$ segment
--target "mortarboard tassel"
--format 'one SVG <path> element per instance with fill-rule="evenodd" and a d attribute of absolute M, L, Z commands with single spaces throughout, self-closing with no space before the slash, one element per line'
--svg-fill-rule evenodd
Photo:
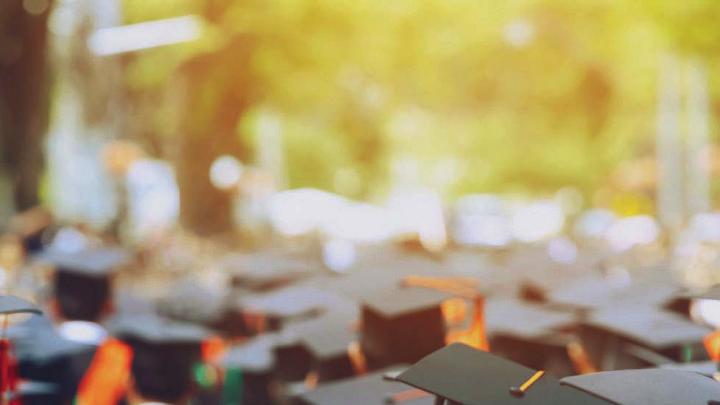
<path fill-rule="evenodd" d="M 525 392 L 542 377 L 546 372 L 542 370 L 540 370 L 535 372 L 532 376 L 519 387 L 510 387 L 510 393 L 516 397 L 520 397 L 524 396 Z"/>
<path fill-rule="evenodd" d="M 573 340 L 566 345 L 566 350 L 575 370 L 579 374 L 588 374 L 597 372 L 598 368 L 594 364 L 584 346 L 579 341 Z"/>
<path fill-rule="evenodd" d="M 471 324 L 467 330 L 455 331 L 448 333 L 446 340 L 446 344 L 457 343 L 462 343 L 483 351 L 490 351 L 485 324 L 484 307 L 485 300 L 483 296 L 477 292 L 477 281 L 472 279 L 460 277 L 439 277 L 417 276 L 406 276 L 402 281 L 403 286 L 421 287 L 456 295 L 463 298 L 472 300 L 473 304 L 473 311 Z"/>
<path fill-rule="evenodd" d="M 349 358 L 355 375 L 362 375 L 368 372 L 367 360 L 358 341 L 353 341 L 348 344 L 347 353 Z"/>

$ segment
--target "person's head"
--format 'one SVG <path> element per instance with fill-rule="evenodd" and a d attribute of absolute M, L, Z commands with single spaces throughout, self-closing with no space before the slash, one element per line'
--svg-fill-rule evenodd
<path fill-rule="evenodd" d="M 145 313 L 116 318 L 109 326 L 111 332 L 132 348 L 131 378 L 128 396 L 131 403 L 156 402 L 175 404 L 184 404 L 191 396 L 195 387 L 194 368 L 201 360 L 201 346 L 209 336 L 209 330 L 194 324 L 179 322 L 150 313 Z"/>
<path fill-rule="evenodd" d="M 131 372 L 130 397 L 138 402 L 159 402 L 171 404 L 184 404 L 190 397 L 194 389 L 193 368 L 199 357 L 199 345 L 185 344 L 172 344 L 133 342 L 131 345 L 133 349 L 133 358 L 131 366 Z"/>
<path fill-rule="evenodd" d="M 107 275 L 98 276 L 94 275 L 90 276 L 80 273 L 58 269 L 54 277 L 54 299 L 56 316 L 64 320 L 72 321 L 76 320 L 83 321 L 98 322 L 112 311 L 112 286 L 111 277 Z"/>

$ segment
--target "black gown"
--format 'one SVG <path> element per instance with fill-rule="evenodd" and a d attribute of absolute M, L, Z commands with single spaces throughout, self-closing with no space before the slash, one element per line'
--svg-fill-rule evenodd
<path fill-rule="evenodd" d="M 97 346 L 79 343 L 65 339 L 58 334 L 48 319 L 34 315 L 26 322 L 12 327 L 9 333 L 18 363 L 18 368 L 20 379 L 53 384 L 56 389 L 57 404 L 72 404 L 77 392 L 78 386 L 89 367 L 97 350 Z"/>

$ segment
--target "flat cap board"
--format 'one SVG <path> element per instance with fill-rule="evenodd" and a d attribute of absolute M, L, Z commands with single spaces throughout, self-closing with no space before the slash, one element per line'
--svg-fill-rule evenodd
<path fill-rule="evenodd" d="M 659 368 L 673 370 L 686 371 L 698 373 L 707 376 L 713 376 L 718 370 L 718 366 L 715 362 L 711 361 L 699 361 L 701 362 L 681 363 L 662 364 Z"/>
<path fill-rule="evenodd" d="M 432 405 L 435 397 L 419 392 L 401 383 L 383 380 L 383 374 L 394 369 L 386 369 L 381 371 L 350 379 L 320 385 L 317 389 L 301 395 L 303 401 L 312 405 L 383 405 L 388 404 L 387 399 L 394 394 L 404 393 L 421 397 L 401 402 L 397 405 Z"/>
<path fill-rule="evenodd" d="M 210 324 L 221 318 L 224 313 L 224 291 L 219 291 L 202 286 L 194 280 L 185 280 L 176 283 L 168 288 L 165 296 L 159 298 L 156 303 L 157 308 L 160 314 L 171 318 L 189 322 L 195 322 L 203 324 Z"/>
<path fill-rule="evenodd" d="M 221 362 L 224 368 L 237 368 L 247 372 L 266 372 L 272 369 L 275 362 L 275 356 L 274 351 L 276 335 L 272 333 L 264 334 L 237 345 L 233 347 L 226 353 Z"/>
<path fill-rule="evenodd" d="M 300 276 L 309 274 L 322 267 L 318 261 L 303 257 L 291 256 L 286 253 L 277 251 L 269 251 L 250 254 L 230 254 L 221 259 L 219 265 L 228 272 L 241 277 L 245 277 L 249 280 L 266 280 L 273 277 L 290 276 Z"/>
<path fill-rule="evenodd" d="M 682 317 L 673 313 L 652 308 L 615 308 L 594 313 L 587 319 L 586 323 L 594 327 L 599 328 L 646 345 L 654 349 L 663 349 L 678 345 L 698 343 L 711 331 L 707 328 L 697 325 Z"/>
<path fill-rule="evenodd" d="M 563 288 L 568 285 L 579 281 L 588 278 L 588 274 L 575 271 L 567 268 L 563 268 L 556 270 L 537 268 L 524 269 L 520 274 L 518 285 L 527 288 L 532 288 L 537 290 L 542 293 L 545 297 L 553 291 Z"/>
<path fill-rule="evenodd" d="M 304 315 L 327 312 L 342 307 L 350 308 L 357 306 L 354 302 L 331 291 L 308 285 L 295 285 L 266 293 L 246 295 L 240 299 L 240 304 L 243 308 L 283 318 L 299 317 Z"/>
<path fill-rule="evenodd" d="M 561 380 L 561 384 L 573 387 L 619 404 L 638 405 L 706 405 L 712 400 L 720 400 L 720 383 L 710 378 L 696 373 L 676 370 L 656 369 L 642 369 L 640 370 L 624 370 L 604 372 L 568 377 Z"/>
<path fill-rule="evenodd" d="M 668 283 L 639 283 L 622 285 L 608 280 L 591 278 L 581 280 L 554 291 L 548 294 L 548 301 L 552 303 L 585 309 L 596 309 L 605 307 L 642 305 L 659 307 L 668 302 L 678 293 L 678 287 Z"/>
<path fill-rule="evenodd" d="M 482 279 L 493 280 L 493 276 L 500 272 L 498 266 L 492 263 L 487 254 L 485 254 L 475 251 L 451 251 L 443 258 L 442 265 L 444 270 L 452 275 L 467 276 L 473 276 Z"/>
<path fill-rule="evenodd" d="M 489 334 L 503 334 L 530 339 L 546 335 L 558 329 L 572 325 L 575 321 L 574 315 L 570 313 L 552 310 L 515 299 L 505 299 L 495 300 L 491 299 L 486 302 L 485 309 L 485 317 L 486 327 Z"/>
<path fill-rule="evenodd" d="M 529 387 L 522 396 L 516 396 L 511 393 L 511 388 L 521 386 L 533 376 L 536 371 L 488 353 L 460 344 L 452 344 L 427 356 L 401 374 L 397 379 L 410 385 L 464 405 L 548 404 L 558 405 L 583 404 L 590 405 L 610 403 L 570 387 L 564 387 L 552 376 L 544 375 Z"/>
<path fill-rule="evenodd" d="M 338 323 L 328 323 L 325 328 L 312 330 L 301 336 L 300 340 L 314 358 L 321 361 L 339 357 L 346 356 L 350 343 L 358 339 L 356 333 L 350 328 Z"/>
<path fill-rule="evenodd" d="M 399 288 L 390 290 L 376 291 L 364 297 L 363 303 L 370 308 L 382 315 L 390 318 L 438 306 L 445 300 L 452 296 L 448 294 L 424 288 Z"/>
<path fill-rule="evenodd" d="M 116 336 L 122 339 L 127 339 L 138 340 L 149 343 L 161 344 L 190 343 L 199 343 L 210 336 L 210 332 L 206 329 L 197 325 L 175 321 L 152 314 L 133 314 L 117 317 L 108 323 L 108 329 Z"/>
<path fill-rule="evenodd" d="M 41 261 L 46 262 L 54 266 L 59 271 L 78 274 L 93 277 L 105 277 L 111 273 L 118 267 L 129 262 L 131 258 L 131 254 L 127 250 L 120 248 L 94 248 L 76 252 L 65 252 L 54 250 L 49 250 L 39 254 L 35 258 Z"/>
<path fill-rule="evenodd" d="M 39 308 L 30 302 L 18 297 L 7 295 L 3 295 L 5 296 L 0 296 L 0 314 L 5 314 L 5 315 L 21 313 L 29 313 L 42 314 Z"/>

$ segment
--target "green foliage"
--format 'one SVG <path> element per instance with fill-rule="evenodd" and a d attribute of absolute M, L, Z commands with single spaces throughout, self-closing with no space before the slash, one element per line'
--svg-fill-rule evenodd
<path fill-rule="evenodd" d="M 519 186 L 530 192 L 547 192 L 572 184 L 588 192 L 605 183 L 610 172 L 620 162 L 644 152 L 653 144 L 658 59 L 666 52 L 681 52 L 702 56 L 713 66 L 720 35 L 717 23 L 720 8 L 714 0 L 634 2 L 619 0 L 425 0 L 361 1 L 339 0 L 224 0 L 152 2 L 125 0 L 126 20 L 133 22 L 187 13 L 204 13 L 209 25 L 198 42 L 141 53 L 128 66 L 128 84 L 147 91 L 166 91 L 170 77 L 184 77 L 192 107 L 181 111 L 188 131 L 206 136 L 236 136 L 236 131 L 227 131 L 255 106 L 266 106 L 280 113 L 290 186 L 315 186 L 358 196 L 372 196 L 397 181 L 393 168 L 402 160 L 417 162 L 419 181 L 444 189 L 449 195 L 469 192 L 517 190 Z M 252 151 L 252 137 L 237 138 Z"/>

